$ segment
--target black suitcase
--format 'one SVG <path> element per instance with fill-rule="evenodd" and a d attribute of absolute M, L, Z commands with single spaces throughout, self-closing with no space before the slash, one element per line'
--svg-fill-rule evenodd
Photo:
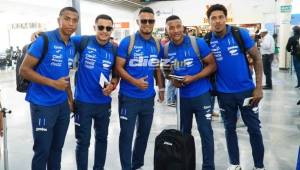
<path fill-rule="evenodd" d="M 174 129 L 163 130 L 156 138 L 155 140 L 154 159 L 154 170 L 196 170 L 195 159 L 195 144 L 193 136 L 189 134 L 184 134 L 178 130 Z M 179 124 L 180 126 L 180 107 L 179 103 L 180 103 L 179 89 L 177 89 L 177 104 L 176 108 L 177 116 L 177 129 L 180 129 Z"/>

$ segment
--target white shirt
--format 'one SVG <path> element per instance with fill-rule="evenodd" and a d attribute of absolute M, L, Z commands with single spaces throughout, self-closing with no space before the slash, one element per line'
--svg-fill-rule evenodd
<path fill-rule="evenodd" d="M 267 34 L 262 38 L 260 49 L 261 55 L 268 54 L 274 54 L 275 46 L 275 42 L 273 38 L 273 37 L 268 34 Z"/>

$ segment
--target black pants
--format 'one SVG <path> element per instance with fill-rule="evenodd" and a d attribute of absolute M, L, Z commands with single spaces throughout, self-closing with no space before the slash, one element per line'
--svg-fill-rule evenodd
<path fill-rule="evenodd" d="M 262 56 L 263 64 L 264 74 L 266 79 L 265 83 L 266 81 L 266 86 L 268 87 L 272 87 L 272 75 L 271 64 L 273 60 L 274 55 L 272 54 L 265 54 L 263 55 Z"/>

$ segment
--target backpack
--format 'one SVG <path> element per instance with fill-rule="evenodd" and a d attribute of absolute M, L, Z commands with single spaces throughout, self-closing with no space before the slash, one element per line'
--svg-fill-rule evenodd
<path fill-rule="evenodd" d="M 20 67 L 27 53 L 28 48 L 29 49 L 33 42 L 32 43 L 25 45 L 22 50 L 22 54 L 19 56 L 18 56 L 16 64 L 16 89 L 17 91 L 22 93 L 26 93 L 30 84 L 30 81 L 23 78 L 19 73 Z M 48 37 L 45 33 L 41 33 L 40 36 L 42 36 L 43 40 L 43 46 L 42 53 L 41 57 L 38 62 L 34 68 L 35 71 L 36 69 L 43 60 L 48 51 L 48 44 L 49 42 Z"/>
<path fill-rule="evenodd" d="M 81 40 L 79 46 L 80 47 L 76 47 L 76 50 L 78 54 L 79 54 L 76 62 L 79 61 L 80 54 L 82 53 L 87 46 L 92 37 L 93 37 L 95 36 L 90 36 L 84 35 L 86 36 L 81 36 Z M 117 51 L 118 47 L 116 44 L 112 43 L 113 45 L 112 52 L 114 57 L 118 56 L 117 55 Z M 74 84 L 76 87 L 76 83 L 78 75 L 78 70 L 76 70 L 74 78 Z M 117 75 L 113 70 L 112 73 L 112 77 L 117 77 Z"/>
<path fill-rule="evenodd" d="M 299 59 L 300 57 L 300 38 L 299 36 L 296 40 L 295 54 L 295 57 L 296 55 Z"/>
<path fill-rule="evenodd" d="M 231 26 L 231 32 L 234 38 L 237 42 L 239 48 L 244 54 L 245 60 L 248 66 L 249 66 L 249 62 L 247 56 L 247 49 L 246 49 L 244 41 L 242 37 L 241 36 L 240 32 L 240 28 L 235 26 Z M 216 74 L 214 73 L 208 77 L 211 83 L 212 87 L 211 91 L 211 95 L 215 96 L 217 95 L 216 84 Z M 212 32 L 208 32 L 204 37 L 204 39 L 208 45 L 209 47 L 210 45 L 211 40 L 212 36 Z M 250 70 L 248 68 L 249 77 L 252 77 Z"/>
<path fill-rule="evenodd" d="M 200 53 L 200 51 L 197 43 L 196 38 L 195 36 L 188 36 L 189 38 L 193 49 L 196 54 L 198 59 L 199 59 L 200 63 L 202 65 L 202 69 L 204 67 Z M 163 73 L 166 78 L 168 78 L 168 77 L 171 72 L 171 67 L 167 65 L 163 65 Z M 168 56 L 169 45 L 170 41 L 166 43 L 164 47 L 164 57 Z"/>

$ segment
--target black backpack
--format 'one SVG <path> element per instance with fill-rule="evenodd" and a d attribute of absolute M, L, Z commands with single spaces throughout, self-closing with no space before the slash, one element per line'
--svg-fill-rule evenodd
<path fill-rule="evenodd" d="M 164 130 L 156 137 L 155 141 L 154 158 L 154 170 L 195 170 L 196 168 L 196 161 L 195 144 L 193 136 L 190 134 L 184 134 L 177 130 L 173 129 L 166 129 L 168 130 Z"/>
<path fill-rule="evenodd" d="M 16 64 L 16 89 L 17 91 L 22 93 L 26 93 L 30 83 L 31 82 L 27 80 L 22 77 L 19 73 L 20 67 L 26 55 L 27 51 L 30 47 L 33 44 L 31 43 L 26 45 L 25 45 L 22 50 L 22 54 L 19 56 L 18 56 Z M 35 67 L 34 69 L 36 69 L 38 66 L 43 60 L 48 51 L 48 43 L 49 41 L 47 36 L 45 33 L 41 33 L 40 36 L 42 36 L 42 37 L 44 41 L 43 46 L 42 55 Z"/>
<path fill-rule="evenodd" d="M 240 28 L 235 26 L 231 26 L 231 32 L 234 38 L 237 42 L 238 46 L 240 49 L 244 54 L 247 65 L 249 65 L 249 63 L 247 57 L 247 49 L 246 49 L 244 41 L 242 37 L 241 36 L 240 32 Z M 216 74 L 214 73 L 208 77 L 212 85 L 211 93 L 214 97 L 215 96 L 217 95 L 216 86 Z M 208 32 L 204 37 L 204 39 L 210 48 L 210 44 L 212 36 L 212 32 Z M 252 77 L 250 71 L 248 69 L 249 77 Z"/>

